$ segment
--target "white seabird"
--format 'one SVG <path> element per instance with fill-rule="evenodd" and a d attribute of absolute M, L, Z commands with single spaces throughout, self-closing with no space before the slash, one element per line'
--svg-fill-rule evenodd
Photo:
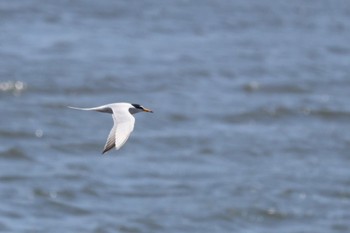
<path fill-rule="evenodd" d="M 135 120 L 133 114 L 140 112 L 148 112 L 153 113 L 153 111 L 142 106 L 138 104 L 124 103 L 113 103 L 111 104 L 103 105 L 98 107 L 88 108 L 82 108 L 67 106 L 70 108 L 79 110 L 94 111 L 108 113 L 112 114 L 114 124 L 110 132 L 103 150 L 102 154 L 103 154 L 110 150 L 114 147 L 118 150 L 123 146 L 129 137 L 134 128 Z"/>

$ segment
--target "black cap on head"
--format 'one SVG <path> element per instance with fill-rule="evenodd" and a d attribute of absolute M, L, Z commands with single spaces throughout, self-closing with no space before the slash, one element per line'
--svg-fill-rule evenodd
<path fill-rule="evenodd" d="M 130 104 L 136 109 L 138 109 L 144 112 L 148 112 L 153 113 L 153 111 L 142 106 L 138 104 Z"/>
<path fill-rule="evenodd" d="M 142 109 L 143 111 L 143 107 L 141 105 L 137 104 L 130 104 L 133 106 L 138 109 Z"/>

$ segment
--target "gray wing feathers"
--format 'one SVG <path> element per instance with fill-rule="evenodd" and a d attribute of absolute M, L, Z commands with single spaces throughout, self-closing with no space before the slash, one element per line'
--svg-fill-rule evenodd
<path fill-rule="evenodd" d="M 103 154 L 115 147 L 115 145 L 116 125 L 114 125 L 111 130 L 107 139 L 107 141 L 104 147 L 104 149 L 102 153 Z"/>
<path fill-rule="evenodd" d="M 96 111 L 101 112 L 108 113 L 112 114 L 113 112 L 110 106 L 108 105 L 104 105 L 102 106 L 91 108 L 80 108 L 76 107 L 68 106 L 68 108 L 79 110 L 92 111 Z"/>

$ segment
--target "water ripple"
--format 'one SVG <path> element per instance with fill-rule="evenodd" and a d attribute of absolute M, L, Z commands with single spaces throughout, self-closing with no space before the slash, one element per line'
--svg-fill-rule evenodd
<path fill-rule="evenodd" d="M 25 153 L 22 149 L 15 147 L 13 147 L 4 151 L 0 151 L 0 158 L 14 160 L 23 160 L 32 161 L 32 158 Z"/>
<path fill-rule="evenodd" d="M 49 199 L 46 203 L 46 207 L 51 209 L 51 211 L 55 211 L 68 214 L 70 215 L 81 216 L 91 215 L 92 211 L 86 208 L 80 207 L 71 203 L 69 204 L 61 201 Z"/>

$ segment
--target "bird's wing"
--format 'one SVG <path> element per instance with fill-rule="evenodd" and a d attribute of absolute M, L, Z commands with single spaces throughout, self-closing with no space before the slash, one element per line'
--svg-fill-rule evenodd
<path fill-rule="evenodd" d="M 107 141 L 104 147 L 104 149 L 102 153 L 103 154 L 112 149 L 115 145 L 116 128 L 116 122 L 114 115 L 112 115 L 114 123 L 114 124 L 108 136 Z"/>
<path fill-rule="evenodd" d="M 129 111 L 119 111 L 113 108 L 112 107 L 113 113 L 114 124 L 115 130 L 115 146 L 116 150 L 120 149 L 125 143 L 129 137 L 134 128 L 135 119 Z"/>
<path fill-rule="evenodd" d="M 100 112 L 111 113 L 111 114 L 113 113 L 112 109 L 110 105 L 102 105 L 102 106 L 90 108 L 80 108 L 76 107 L 68 106 L 68 108 L 79 110 L 92 111 L 96 111 Z"/>
<path fill-rule="evenodd" d="M 110 104 L 92 108 L 80 108 L 67 106 L 70 108 L 80 110 L 95 111 L 109 113 L 113 114 L 112 116 L 114 124 L 110 132 L 105 145 L 104 149 L 102 153 L 104 153 L 108 151 L 114 147 L 118 150 L 123 146 L 129 137 L 134 127 L 135 119 L 129 111 L 130 110 L 125 108 L 121 109 L 112 104 Z"/>

